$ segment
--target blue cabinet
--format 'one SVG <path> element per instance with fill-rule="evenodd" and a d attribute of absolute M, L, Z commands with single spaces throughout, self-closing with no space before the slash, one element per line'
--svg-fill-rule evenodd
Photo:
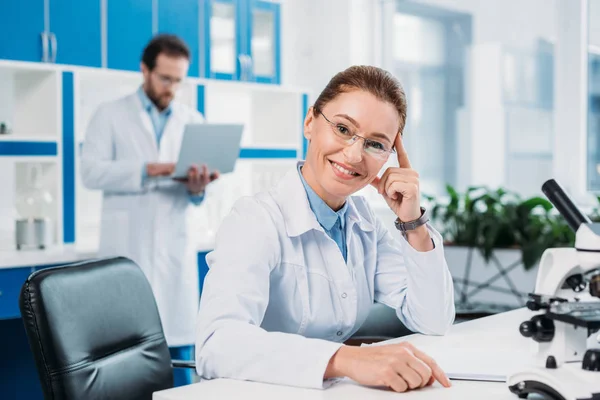
<path fill-rule="evenodd" d="M 205 0 L 203 11 L 204 18 L 203 45 L 205 51 L 205 77 L 210 78 L 267 83 L 280 83 L 280 5 L 269 1 L 249 0 Z"/>
<path fill-rule="evenodd" d="M 247 0 L 247 32 L 244 45 L 245 51 L 249 58 L 249 80 L 261 83 L 269 83 L 280 84 L 280 5 L 276 3 L 258 0 Z"/>
<path fill-rule="evenodd" d="M 182 38 L 190 48 L 191 55 L 189 75 L 220 79 L 279 84 L 281 75 L 280 48 L 280 4 L 265 0 L 32 0 L 28 1 L 0 1 L 0 14 L 3 18 L 0 28 L 0 59 L 52 62 L 93 67 L 105 67 L 121 70 L 139 71 L 143 48 L 156 33 L 172 33 Z"/>
<path fill-rule="evenodd" d="M 200 72 L 200 66 L 199 61 L 200 57 L 199 36 L 199 10 L 200 6 L 198 0 L 160 0 L 158 4 L 158 33 L 167 33 L 174 34 L 181 38 L 185 41 L 189 48 L 191 55 L 189 71 L 189 76 L 198 77 Z"/>
<path fill-rule="evenodd" d="M 20 312 L 18 302 L 20 290 L 27 278 L 34 270 L 33 268 L 29 267 L 20 268 L 0 269 L 0 320 L 5 319 L 20 318 Z"/>
<path fill-rule="evenodd" d="M 144 48 L 147 43 L 153 36 L 153 0 L 107 0 L 107 67 L 114 69 L 139 71 L 142 53 Z"/>
<path fill-rule="evenodd" d="M 0 16 L 2 16 L 2 21 L 0 24 L 0 59 L 18 60 L 25 61 L 42 61 L 43 53 L 43 48 L 48 42 L 44 40 L 43 34 L 45 30 L 44 19 L 45 15 L 44 0 L 24 1 L 19 1 L 10 0 L 0 2 Z"/>
<path fill-rule="evenodd" d="M 102 45 L 101 32 L 101 0 L 81 0 L 77 1 L 67 0 L 49 0 L 50 12 L 49 42 L 50 62 L 95 67 L 100 67 L 102 62 L 101 49 Z"/>
<path fill-rule="evenodd" d="M 71 0 L 36 0 L 34 1 L 4 1 L 0 3 L 0 15 L 2 19 L 0 26 L 0 59 L 4 59 L 39 62 L 39 61 L 100 67 L 101 63 L 101 0 L 83 0 L 75 2 Z"/>
<path fill-rule="evenodd" d="M 203 77 L 230 80 L 238 80 L 242 78 L 243 53 L 242 46 L 242 11 L 241 0 L 205 0 L 203 10 L 203 46 L 205 61 Z"/>

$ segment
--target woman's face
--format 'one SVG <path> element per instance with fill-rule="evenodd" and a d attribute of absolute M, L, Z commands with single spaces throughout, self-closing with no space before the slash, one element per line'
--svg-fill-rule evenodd
<path fill-rule="evenodd" d="M 346 198 L 369 184 L 377 175 L 387 160 L 390 153 L 377 154 L 379 149 L 388 150 L 392 148 L 400 125 L 400 117 L 393 104 L 380 100 L 369 92 L 359 90 L 354 90 L 339 95 L 324 106 L 315 117 L 312 107 L 308 112 L 304 124 L 304 135 L 310 142 L 303 171 L 303 175 L 315 192 L 331 207 L 337 210 L 344 204 Z M 370 140 L 365 149 L 365 141 L 361 139 L 347 144 L 353 133 Z"/>

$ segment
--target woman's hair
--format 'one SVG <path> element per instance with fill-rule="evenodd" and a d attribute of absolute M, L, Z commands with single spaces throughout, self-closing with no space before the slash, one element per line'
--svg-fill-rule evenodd
<path fill-rule="evenodd" d="M 332 78 L 316 100 L 313 109 L 313 115 L 316 117 L 326 104 L 335 99 L 338 95 L 355 90 L 362 90 L 370 93 L 379 99 L 393 105 L 400 116 L 400 124 L 398 132 L 402 133 L 406 122 L 407 109 L 407 105 L 405 93 L 399 81 L 388 72 L 380 68 L 372 66 L 352 66 L 343 71 L 338 73 Z"/>

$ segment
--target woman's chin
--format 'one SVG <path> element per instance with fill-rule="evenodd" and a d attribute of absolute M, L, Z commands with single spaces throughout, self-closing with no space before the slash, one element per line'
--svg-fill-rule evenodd
<path fill-rule="evenodd" d="M 355 185 L 350 185 L 347 183 L 336 181 L 330 181 L 326 186 L 328 190 L 327 191 L 331 196 L 339 199 L 346 198 L 352 195 L 363 188 L 364 185 L 359 186 Z"/>

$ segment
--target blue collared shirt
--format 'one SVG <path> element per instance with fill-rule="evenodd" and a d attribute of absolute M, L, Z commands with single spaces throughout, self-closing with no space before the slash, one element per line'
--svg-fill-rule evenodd
<path fill-rule="evenodd" d="M 138 90 L 138 95 L 143 107 L 148 113 L 152 122 L 157 142 L 157 146 L 160 147 L 160 140 L 169 117 L 172 113 L 172 109 L 170 105 L 163 111 L 159 111 L 157 107 L 154 105 L 145 92 L 141 86 Z"/>
<path fill-rule="evenodd" d="M 334 240 L 340 250 L 345 261 L 347 261 L 347 252 L 345 228 L 345 223 L 346 211 L 349 203 L 345 202 L 342 208 L 337 212 L 330 208 L 307 183 L 301 172 L 301 167 L 299 164 L 298 171 L 300 177 L 306 191 L 310 207 L 316 217 L 318 222 L 323 228 L 328 236 Z"/>
<path fill-rule="evenodd" d="M 160 148 L 160 143 L 165 127 L 172 112 L 171 104 L 165 110 L 161 111 L 154 105 L 141 86 L 140 87 L 137 92 L 143 107 L 149 114 L 153 127 L 157 143 L 157 148 Z M 190 194 L 190 201 L 196 205 L 198 205 L 204 200 L 204 194 Z M 142 182 L 147 178 L 146 168 L 144 168 L 142 174 Z"/>

